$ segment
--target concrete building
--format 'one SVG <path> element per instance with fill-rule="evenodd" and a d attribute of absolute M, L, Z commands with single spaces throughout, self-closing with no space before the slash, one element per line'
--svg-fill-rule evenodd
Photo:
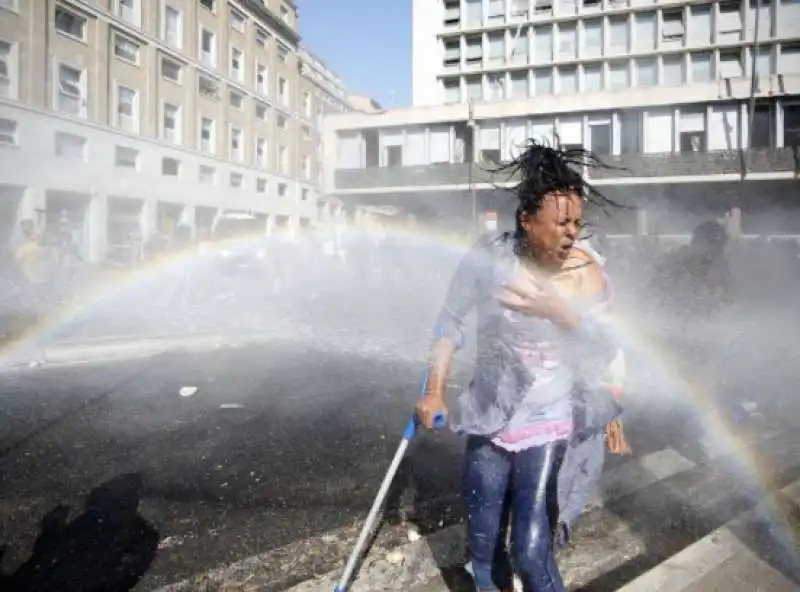
<path fill-rule="evenodd" d="M 789 0 L 654 1 L 634 0 L 440 0 L 433 2 L 414 1 L 413 107 L 374 114 L 350 113 L 326 121 L 326 192 L 357 202 L 402 204 L 421 215 L 439 213 L 469 217 L 472 211 L 507 211 L 511 204 L 499 189 L 510 180 L 490 172 L 494 165 L 516 154 L 522 141 L 532 137 L 588 147 L 622 170 L 598 170 L 589 175 L 611 198 L 637 207 L 618 212 L 606 230 L 610 233 L 648 232 L 683 235 L 698 218 L 724 216 L 735 232 L 758 234 L 765 230 L 800 233 L 798 218 L 774 213 L 796 208 L 798 196 L 796 148 L 800 129 L 800 4 Z M 776 207 L 760 208 L 770 198 Z"/>
<path fill-rule="evenodd" d="M 321 126 L 324 115 L 349 109 L 344 86 L 321 61 L 299 45 L 298 12 L 292 0 L 1 0 L 0 5 L 0 239 L 6 240 L 19 219 L 35 219 L 45 232 L 54 224 L 69 223 L 86 259 L 97 260 L 132 234 L 170 233 L 179 221 L 194 227 L 209 227 L 221 208 L 248 210 L 263 218 L 266 227 L 307 225 L 318 215 L 317 199 L 321 174 Z"/>

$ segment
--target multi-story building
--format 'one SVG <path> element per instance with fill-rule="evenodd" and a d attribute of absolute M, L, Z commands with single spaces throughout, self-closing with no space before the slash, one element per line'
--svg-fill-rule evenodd
<path fill-rule="evenodd" d="M 347 109 L 344 85 L 299 44 L 297 7 L 289 0 L 1 0 L 0 9 L 0 238 L 7 237 L 19 219 L 33 219 L 45 228 L 68 221 L 87 259 L 98 260 L 133 233 L 146 237 L 155 231 L 168 233 L 180 222 L 197 228 L 210 226 L 221 209 L 248 210 L 265 220 L 265 227 L 305 225 L 317 215 L 316 201 L 321 169 L 320 126 L 325 113 Z"/>
<path fill-rule="evenodd" d="M 355 113 L 329 118 L 328 125 L 326 191 L 362 202 L 392 202 L 425 211 L 457 213 L 507 209 L 497 188 L 509 180 L 487 172 L 495 162 L 508 160 L 528 137 L 587 147 L 623 170 L 591 171 L 590 176 L 612 199 L 637 206 L 617 213 L 611 232 L 685 233 L 699 217 L 726 215 L 732 231 L 753 233 L 785 231 L 800 234 L 797 216 L 769 215 L 768 200 L 795 208 L 798 195 L 796 150 L 800 128 L 800 4 L 791 0 L 522 0 L 414 0 L 413 107 L 370 115 Z"/>

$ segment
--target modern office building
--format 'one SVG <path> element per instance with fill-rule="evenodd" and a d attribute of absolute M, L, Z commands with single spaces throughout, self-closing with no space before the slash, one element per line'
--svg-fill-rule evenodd
<path fill-rule="evenodd" d="M 489 171 L 516 153 L 524 139 L 532 137 L 591 149 L 621 169 L 589 173 L 609 197 L 637 207 L 617 213 L 608 233 L 648 232 L 683 235 L 696 220 L 708 216 L 725 217 L 734 233 L 800 232 L 800 219 L 783 214 L 797 208 L 798 193 L 796 148 L 800 131 L 800 4 L 790 0 L 647 1 L 643 0 L 414 0 L 413 26 L 413 107 L 374 114 L 348 113 L 326 121 L 326 191 L 349 201 L 401 204 L 419 213 L 461 215 L 509 208 L 499 188 L 511 181 Z M 770 208 L 758 206 L 772 201 L 782 209 Z"/>
<path fill-rule="evenodd" d="M 347 91 L 326 66 L 299 44 L 298 12 L 291 0 L 0 0 L 0 238 L 6 239 L 19 219 L 33 219 L 45 230 L 53 224 L 69 224 L 86 258 L 96 261 L 132 234 L 170 233 L 180 221 L 193 227 L 209 227 L 220 209 L 248 210 L 263 218 L 266 226 L 305 226 L 318 215 L 317 200 L 321 171 L 321 123 L 326 114 L 348 110 Z"/>

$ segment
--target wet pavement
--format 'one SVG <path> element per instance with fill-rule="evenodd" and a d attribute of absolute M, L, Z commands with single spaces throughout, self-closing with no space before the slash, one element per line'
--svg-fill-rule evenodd
<path fill-rule="evenodd" d="M 141 476 L 139 511 L 158 533 L 160 548 L 140 587 L 150 589 L 209 568 L 349 525 L 366 511 L 414 401 L 422 368 L 419 363 L 314 349 L 285 343 L 189 355 L 169 354 L 142 361 L 76 370 L 56 369 L 7 376 L 2 379 L 3 410 L 0 415 L 2 495 L 0 506 L 0 542 L 9 545 L 3 564 L 8 573 L 28 557 L 44 516 L 61 503 L 72 507 L 70 520 L 79 515 L 91 490 L 125 474 Z M 411 452 L 389 514 L 417 515 L 433 525 L 450 519 L 459 469 L 460 446 L 454 435 L 442 434 L 420 439 Z M 196 394 L 181 397 L 180 390 L 186 386 L 198 387 Z"/>

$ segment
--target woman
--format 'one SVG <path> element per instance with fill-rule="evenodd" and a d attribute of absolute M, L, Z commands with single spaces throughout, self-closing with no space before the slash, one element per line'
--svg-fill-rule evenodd
<path fill-rule="evenodd" d="M 461 418 L 451 423 L 468 436 L 463 491 L 469 511 L 468 535 L 469 557 L 479 592 L 511 591 L 514 567 L 527 592 L 563 591 L 564 585 L 555 561 L 552 541 L 557 522 L 557 475 L 569 440 L 575 429 L 573 391 L 585 369 L 609 363 L 616 352 L 602 325 L 582 306 L 559 295 L 553 281 L 563 270 L 578 240 L 584 199 L 598 204 L 607 202 L 584 181 L 576 168 L 600 164 L 584 150 L 562 150 L 532 142 L 507 168 L 521 179 L 515 191 L 519 199 L 515 232 L 478 245 L 464 257 L 455 274 L 437 325 L 426 394 L 417 405 L 417 414 L 423 424 L 432 427 L 435 415 L 444 409 L 444 390 L 453 355 L 464 342 L 464 322 L 471 309 L 477 307 L 478 323 L 476 372 L 468 390 L 459 397 Z M 510 515 L 513 558 L 508 556 L 504 545 Z"/>

